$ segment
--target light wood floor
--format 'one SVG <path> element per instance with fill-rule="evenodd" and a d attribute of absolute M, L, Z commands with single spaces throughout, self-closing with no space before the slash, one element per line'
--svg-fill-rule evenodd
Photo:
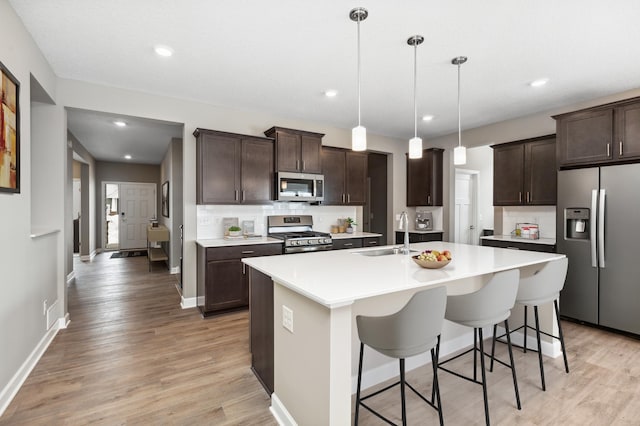
<path fill-rule="evenodd" d="M 170 275 L 157 264 L 149 274 L 145 257 L 110 259 L 108 254 L 100 254 L 90 263 L 76 262 L 77 280 L 69 289 L 70 326 L 60 332 L 0 420 L 0 425 L 162 424 L 177 425 L 276 425 L 268 410 L 269 398 L 249 370 L 248 333 L 248 316 L 246 311 L 203 320 L 195 309 L 180 310 L 175 276 Z M 640 341 L 568 322 L 563 322 L 571 372 L 564 374 L 562 359 L 545 359 L 547 391 L 541 392 L 536 354 L 514 351 L 523 410 L 516 410 L 510 371 L 499 365 L 488 376 L 491 421 L 495 425 L 640 425 Z M 483 425 L 484 421 L 481 387 L 440 371 L 445 425 Z M 408 392 L 409 424 L 437 424 L 437 414 Z M 393 390 L 369 401 L 392 419 L 400 420 L 399 393 Z M 408 382 L 430 395 L 431 374 L 429 366 L 408 373 Z M 448 365 L 471 373 L 471 359 L 465 358 Z M 382 423 L 361 409 L 361 425 L 377 425 Z M 506 357 L 506 346 L 498 345 L 498 356 Z"/>

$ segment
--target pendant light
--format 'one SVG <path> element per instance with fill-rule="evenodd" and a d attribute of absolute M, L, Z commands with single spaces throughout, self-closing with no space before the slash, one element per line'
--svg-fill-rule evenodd
<path fill-rule="evenodd" d="M 409 38 L 407 42 L 409 45 L 414 47 L 414 85 L 413 89 L 414 97 L 414 137 L 409 140 L 409 158 L 412 159 L 422 158 L 422 139 L 417 136 L 417 48 L 425 39 L 420 35 L 416 35 Z"/>
<path fill-rule="evenodd" d="M 360 53 L 360 22 L 364 20 L 368 17 L 368 13 L 367 9 L 360 7 L 351 10 L 349 15 L 351 20 L 357 22 L 357 48 L 358 96 L 358 125 L 352 129 L 352 151 L 365 151 L 367 147 L 366 140 L 366 128 L 361 125 L 361 110 L 360 103 L 361 93 L 360 70 L 361 66 Z"/>
<path fill-rule="evenodd" d="M 459 56 L 451 60 L 452 64 L 457 65 L 458 71 L 458 142 L 458 146 L 454 148 L 454 165 L 462 165 L 466 164 L 466 148 L 461 145 L 461 124 L 460 101 L 460 69 L 461 65 L 465 63 L 468 58 L 464 56 Z"/>

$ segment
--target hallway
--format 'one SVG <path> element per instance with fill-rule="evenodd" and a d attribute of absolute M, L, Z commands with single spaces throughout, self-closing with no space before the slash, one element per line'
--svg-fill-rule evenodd
<path fill-rule="evenodd" d="M 146 257 L 110 259 L 111 253 L 102 253 L 89 262 L 75 261 L 76 279 L 68 288 L 70 321 L 68 328 L 60 331 L 0 420 L 0 425 L 161 424 L 192 425 L 209 424 L 275 424 L 268 409 L 269 398 L 249 368 L 250 360 L 248 345 L 248 316 L 247 311 L 203 320 L 196 309 L 180 309 L 180 297 L 176 289 L 177 275 L 172 275 L 157 265 L 148 273 Z"/>

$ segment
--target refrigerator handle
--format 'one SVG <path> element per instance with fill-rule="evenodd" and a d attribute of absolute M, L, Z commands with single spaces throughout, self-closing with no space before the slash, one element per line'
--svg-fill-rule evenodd
<path fill-rule="evenodd" d="M 606 193 L 604 189 L 600 189 L 599 199 L 598 222 L 598 243 L 599 245 L 598 250 L 599 264 L 600 268 L 605 268 L 605 203 Z"/>
<path fill-rule="evenodd" d="M 594 268 L 598 266 L 597 261 L 596 238 L 596 221 L 598 216 L 599 216 L 597 207 L 598 191 L 595 189 L 592 190 L 591 205 L 591 214 L 590 227 L 591 265 Z"/>

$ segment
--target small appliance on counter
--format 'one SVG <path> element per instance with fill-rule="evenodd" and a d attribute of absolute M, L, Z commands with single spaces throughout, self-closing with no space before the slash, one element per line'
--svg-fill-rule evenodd
<path fill-rule="evenodd" d="M 415 230 L 422 231 L 429 231 L 433 230 L 433 219 L 432 212 L 428 211 L 420 211 L 416 210 L 415 226 Z"/>
<path fill-rule="evenodd" d="M 539 239 L 539 228 L 538 224 L 530 223 L 517 223 L 515 230 L 511 232 L 511 236 L 516 238 L 531 239 Z"/>

